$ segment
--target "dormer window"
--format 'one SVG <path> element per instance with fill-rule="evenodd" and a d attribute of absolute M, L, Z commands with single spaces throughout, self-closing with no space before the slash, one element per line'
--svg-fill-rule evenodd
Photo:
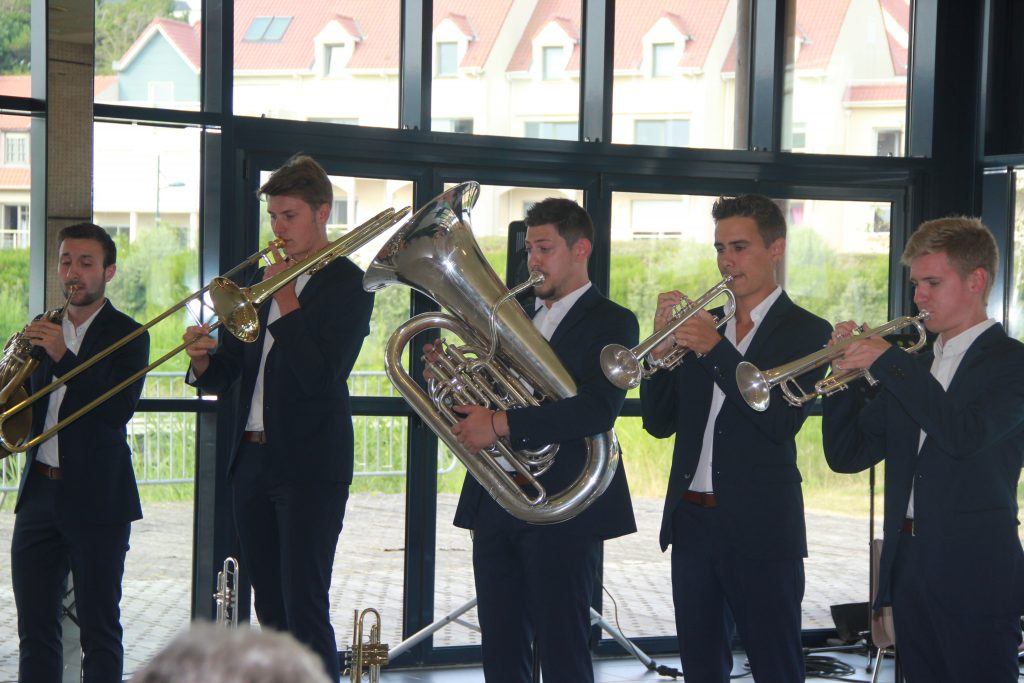
<path fill-rule="evenodd" d="M 244 42 L 280 42 L 288 28 L 292 20 L 292 16 L 257 16 L 252 21 L 243 38 Z"/>
<path fill-rule="evenodd" d="M 564 54 L 564 48 L 561 46 L 544 46 L 542 49 L 542 76 L 543 80 L 553 80 L 560 77 L 564 70 L 565 61 Z"/>
<path fill-rule="evenodd" d="M 453 77 L 457 75 L 458 67 L 458 44 L 455 42 L 438 42 L 436 45 L 436 75 L 440 77 Z"/>
<path fill-rule="evenodd" d="M 338 76 L 342 74 L 347 60 L 346 45 L 343 43 L 324 44 L 324 76 Z"/>
<path fill-rule="evenodd" d="M 676 47 L 674 43 L 653 43 L 651 46 L 651 76 L 655 78 L 671 76 L 676 62 L 675 56 L 676 52 Z"/>

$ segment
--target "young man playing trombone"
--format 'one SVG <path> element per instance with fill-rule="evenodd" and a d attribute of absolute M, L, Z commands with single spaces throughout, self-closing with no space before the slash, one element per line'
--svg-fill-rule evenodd
<path fill-rule="evenodd" d="M 998 250 L 993 236 L 976 218 L 954 217 L 925 222 L 911 237 L 901 259 L 909 268 L 916 306 L 929 314 L 924 326 L 937 336 L 932 351 L 913 356 L 872 335 L 845 344 L 845 351 L 832 363 L 835 372 L 867 370 L 880 386 L 870 392 L 866 383 L 823 399 L 824 452 L 830 466 L 837 472 L 858 472 L 885 460 L 885 519 L 876 608 L 891 604 L 900 659 L 908 683 L 1011 682 L 1018 680 L 1017 650 L 1021 640 L 1019 617 L 1024 611 L 1024 555 L 1018 533 L 1017 487 L 1024 453 L 1024 345 L 1008 337 L 1001 325 L 987 316 L 986 303 L 998 265 Z M 837 324 L 832 343 L 851 336 L 856 327 L 852 320 Z"/>
<path fill-rule="evenodd" d="M 142 392 L 144 379 L 140 379 L 28 451 L 17 503 L 11 550 L 13 591 L 17 608 L 20 645 L 19 682 L 60 683 L 63 673 L 60 614 L 68 571 L 72 574 L 83 655 L 82 672 L 85 683 L 105 683 L 122 679 L 123 649 L 119 607 L 122 577 L 132 522 L 143 517 L 125 430 Z M 58 276 L 68 302 L 61 322 L 54 322 L 42 316 L 29 324 L 23 335 L 46 353 L 29 380 L 32 391 L 36 393 L 139 328 L 139 324 L 118 310 L 105 298 L 105 286 L 116 273 L 116 246 L 104 229 L 88 222 L 62 228 L 59 234 Z M 33 412 L 31 435 L 40 434 L 146 366 L 149 352 L 149 333 L 143 333 L 53 392 Z"/>
<path fill-rule="evenodd" d="M 227 456 L 242 566 L 248 573 L 255 593 L 255 609 L 261 626 L 289 632 L 319 655 L 332 682 L 339 679 L 338 651 L 329 613 L 329 594 L 334 558 L 353 474 L 354 438 L 347 381 L 368 331 L 374 296 L 362 290 L 362 270 L 346 258 L 340 256 L 312 274 L 304 273 L 275 292 L 270 305 L 259 308 L 259 336 L 252 345 L 222 334 L 220 346 L 208 335 L 209 325 L 188 327 L 183 338 L 203 337 L 186 348 L 191 360 L 190 384 L 222 396 L 240 378 L 241 382 L 236 445 Z M 286 270 L 291 264 L 312 258 L 329 244 L 325 227 L 332 207 L 332 185 L 323 168 L 308 156 L 296 155 L 275 171 L 261 188 L 275 237 L 283 241 L 284 258 L 274 249 L 277 261 L 261 273 L 264 280 Z"/>
<path fill-rule="evenodd" d="M 768 198 L 757 194 L 718 199 L 712 210 L 719 272 L 733 278 L 729 286 L 735 300 L 734 314 L 721 335 L 711 314 L 701 311 L 682 324 L 651 353 L 659 360 L 676 345 L 691 351 L 677 368 L 658 372 L 640 385 L 644 429 L 657 438 L 677 435 L 659 539 L 663 550 L 672 545 L 672 585 L 681 660 L 687 683 L 727 683 L 732 669 L 731 621 L 739 631 L 755 681 L 794 683 L 804 680 L 800 606 L 804 589 L 803 559 L 807 553 L 800 475 L 796 465 L 795 437 L 808 412 L 777 400 L 763 413 L 750 408 L 741 395 L 735 378 L 737 365 L 745 359 L 761 367 L 775 367 L 820 348 L 828 339 L 830 328 L 825 321 L 796 306 L 777 284 L 775 269 L 785 251 L 786 224 L 780 209 Z M 675 307 L 685 300 L 679 291 L 659 294 L 654 330 L 670 325 Z"/>

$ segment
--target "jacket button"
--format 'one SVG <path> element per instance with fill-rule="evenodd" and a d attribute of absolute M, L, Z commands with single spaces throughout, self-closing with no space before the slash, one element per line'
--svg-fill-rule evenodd
<path fill-rule="evenodd" d="M 685 480 L 686 479 L 690 479 L 692 475 L 688 473 L 684 475 Z"/>

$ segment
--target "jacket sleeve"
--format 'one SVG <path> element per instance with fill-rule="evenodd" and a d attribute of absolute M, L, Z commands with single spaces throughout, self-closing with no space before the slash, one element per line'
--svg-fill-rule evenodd
<path fill-rule="evenodd" d="M 191 363 L 186 373 L 186 382 L 190 385 L 213 394 L 220 394 L 230 388 L 240 375 L 243 367 L 243 357 L 244 343 L 233 336 L 222 326 L 219 331 L 219 345 L 210 356 L 210 362 L 205 372 L 199 377 L 192 379 L 194 373 Z"/>
<path fill-rule="evenodd" d="M 643 427 L 652 436 L 656 438 L 666 438 L 675 434 L 678 411 L 676 396 L 676 383 L 681 377 L 684 371 L 682 367 L 677 367 L 670 371 L 660 370 L 649 378 L 642 381 L 640 387 L 641 408 Z M 688 362 L 689 358 L 683 361 Z"/>
<path fill-rule="evenodd" d="M 1015 344 L 998 354 L 998 370 L 988 373 L 984 389 L 979 391 L 966 403 L 955 403 L 950 395 L 922 364 L 914 361 L 911 355 L 894 347 L 882 354 L 870 368 L 872 374 L 940 448 L 954 458 L 969 458 L 988 449 L 1011 433 L 1019 430 L 1024 420 L 1024 350 Z M 976 371 L 975 362 L 965 358 L 957 373 Z M 992 363 L 993 358 L 981 358 L 980 363 Z"/>
<path fill-rule="evenodd" d="M 883 460 L 887 451 L 886 404 L 888 397 L 884 392 L 868 389 L 866 382 L 856 382 L 844 390 L 822 399 L 823 415 L 822 425 L 823 449 L 826 460 L 833 471 L 841 473 L 856 473 L 867 469 Z"/>
<path fill-rule="evenodd" d="M 627 310 L 616 307 L 615 314 L 602 319 L 592 321 L 590 334 L 586 335 L 586 345 L 572 351 L 585 359 L 585 369 L 577 378 L 577 395 L 570 398 L 508 411 L 508 419 L 511 443 L 517 448 L 536 448 L 549 443 L 559 443 L 605 432 L 612 429 L 625 399 L 626 392 L 617 388 L 606 379 L 600 367 L 600 352 L 608 344 L 620 344 L 630 348 L 637 344 L 639 333 L 638 323 L 634 315 Z"/>

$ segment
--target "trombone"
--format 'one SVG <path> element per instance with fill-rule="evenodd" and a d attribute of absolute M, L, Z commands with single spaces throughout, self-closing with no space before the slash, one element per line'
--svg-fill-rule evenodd
<path fill-rule="evenodd" d="M 48 439 L 72 422 L 118 393 L 196 341 L 198 336 L 182 343 L 30 440 L 23 442 L 28 430 L 8 436 L 4 429 L 7 420 L 68 382 L 192 301 L 208 292 L 218 319 L 210 328 L 211 332 L 222 325 L 233 335 L 243 342 L 253 342 L 258 337 L 259 323 L 256 308 L 297 277 L 305 273 L 314 273 L 335 259 L 349 254 L 364 246 L 407 215 L 411 209 L 407 207 L 397 212 L 390 207 L 303 260 L 251 287 L 241 287 L 231 281 L 230 276 L 262 259 L 269 263 L 268 252 L 279 244 L 273 242 L 265 249 L 254 254 L 224 275 L 214 278 L 210 284 L 179 302 L 43 388 L 0 413 L 0 446 L 12 452 L 23 452 Z"/>
<path fill-rule="evenodd" d="M 632 389 L 661 369 L 672 369 L 682 362 L 684 356 L 690 349 L 673 345 L 672 350 L 661 359 L 654 359 L 649 356 L 653 349 L 672 334 L 680 326 L 717 298 L 724 294 L 732 304 L 733 312 L 729 312 L 720 319 L 715 318 L 715 326 L 720 327 L 733 317 L 735 309 L 735 297 L 728 287 L 734 277 L 728 275 L 696 300 L 688 301 L 674 312 L 669 322 L 631 350 L 619 344 L 610 344 L 603 348 L 600 357 L 600 364 L 607 379 L 620 389 Z"/>
<path fill-rule="evenodd" d="M 827 396 L 845 389 L 851 381 L 864 377 L 872 387 L 877 381 L 866 368 L 846 371 L 838 374 L 834 373 L 816 383 L 812 392 L 804 393 L 794 379 L 799 376 L 833 361 L 842 356 L 849 345 L 863 338 L 890 334 L 907 327 L 914 327 L 918 334 L 917 342 L 903 350 L 911 354 L 922 348 L 926 341 L 926 333 L 923 323 L 929 316 L 928 311 L 922 311 L 916 316 L 905 316 L 897 318 L 878 327 L 860 332 L 804 357 L 769 370 L 761 371 L 745 360 L 737 366 L 736 379 L 741 395 L 750 407 L 762 413 L 769 407 L 771 388 L 780 384 L 785 400 L 792 406 L 799 407 L 819 396 Z"/>

